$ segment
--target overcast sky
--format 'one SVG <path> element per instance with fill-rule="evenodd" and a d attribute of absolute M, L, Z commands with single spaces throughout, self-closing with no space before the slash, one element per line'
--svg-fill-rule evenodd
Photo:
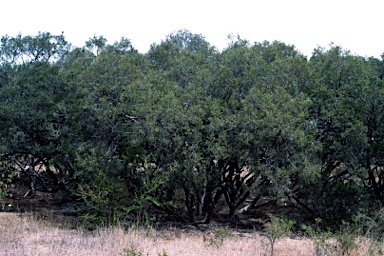
<path fill-rule="evenodd" d="M 227 46 L 227 35 L 232 34 L 239 34 L 241 38 L 247 39 L 251 42 L 257 42 L 278 40 L 288 44 L 293 44 L 305 55 L 310 56 L 313 49 L 319 46 L 326 47 L 332 42 L 361 56 L 373 56 L 379 58 L 384 51 L 384 0 L 378 0 L 272 0 L 235 0 L 231 1 L 197 0 L 192 1 L 180 0 L 92 0 L 68 0 L 64 1 L 54 0 L 2 0 L 0 10 L 0 36 L 7 34 L 15 37 L 19 32 L 23 35 L 36 35 L 38 31 L 59 34 L 63 31 L 68 41 L 77 46 L 83 46 L 84 42 L 94 35 L 101 35 L 108 39 L 108 43 L 112 43 L 123 36 L 130 39 L 135 47 L 141 52 L 147 52 L 152 43 L 159 43 L 166 35 L 181 29 L 187 29 L 193 33 L 205 35 L 207 41 L 221 50 Z"/>

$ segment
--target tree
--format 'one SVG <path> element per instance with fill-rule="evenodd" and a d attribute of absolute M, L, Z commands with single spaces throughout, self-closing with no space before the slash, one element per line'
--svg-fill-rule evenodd
<path fill-rule="evenodd" d="M 90 38 L 82 48 L 70 48 L 63 35 L 55 36 L 48 33 L 40 33 L 36 36 L 2 37 L 0 51 L 0 170 L 4 177 L 11 173 L 18 173 L 31 184 L 30 196 L 37 190 L 48 192 L 65 190 L 84 203 L 79 212 L 87 214 L 93 223 L 114 223 L 118 215 L 132 211 L 150 221 L 149 213 L 155 208 L 185 222 L 208 223 L 219 214 L 230 218 L 238 213 L 268 205 L 293 205 L 298 212 L 311 218 L 319 217 L 334 227 L 346 220 L 350 220 L 361 209 L 373 210 L 384 203 L 383 124 L 383 60 L 355 56 L 339 47 L 331 45 L 329 49 L 316 48 L 310 61 L 292 46 L 276 41 L 251 44 L 239 37 L 231 37 L 227 48 L 220 52 L 209 44 L 202 35 L 182 30 L 169 35 L 159 44 L 153 44 L 147 54 L 139 54 L 126 37 L 110 45 L 102 35 Z M 68 182 L 76 184 L 72 189 L 68 189 Z"/>
<path fill-rule="evenodd" d="M 1 76 L 1 96 L 0 117 L 2 125 L 0 131 L 2 143 L 1 152 L 1 160 L 4 165 L 3 171 L 14 174 L 18 174 L 30 181 L 31 189 L 27 195 L 33 195 L 36 189 L 50 192 L 65 189 L 68 176 L 73 175 L 73 170 L 68 163 L 66 153 L 60 150 L 62 136 L 66 130 L 65 120 L 67 107 L 62 103 L 67 93 L 63 82 L 59 77 L 59 68 L 52 63 L 62 58 L 67 53 L 69 46 L 65 39 L 63 34 L 56 36 L 49 33 L 40 33 L 36 36 L 21 36 L 21 34 L 14 38 L 3 36 L 1 40 L 0 56 Z"/>
<path fill-rule="evenodd" d="M 67 109 L 63 103 L 66 93 L 63 81 L 58 78 L 58 68 L 48 63 L 40 63 L 23 64 L 17 68 L 8 85 L 1 88 L 2 102 L 0 116 L 2 126 L 1 130 L 2 148 L 2 159 L 7 161 L 9 168 L 16 168 L 18 173 L 19 172 L 31 180 L 31 187 L 32 195 L 36 187 L 44 191 L 56 191 L 63 188 L 67 174 L 73 176 L 73 169 L 62 170 L 66 164 L 66 153 L 60 150 L 63 136 L 65 136 L 67 128 L 65 124 Z M 44 169 L 44 175 L 39 171 Z"/>
<path fill-rule="evenodd" d="M 308 128 L 312 127 L 314 143 L 320 146 L 312 155 L 312 162 L 318 165 L 318 171 L 313 171 L 314 176 L 303 182 L 305 186 L 298 192 L 297 202 L 315 216 L 326 220 L 327 224 L 338 223 L 342 220 L 351 220 L 352 216 L 361 208 L 370 208 L 374 206 L 368 187 L 363 185 L 363 179 L 362 175 L 366 172 L 371 173 L 372 159 L 369 135 L 370 126 L 374 123 L 370 117 L 380 118 L 380 111 L 377 107 L 376 102 L 381 97 L 377 90 L 380 86 L 375 72 L 365 59 L 358 56 L 352 56 L 348 51 L 344 51 L 341 47 L 331 45 L 329 51 L 322 48 L 316 49 L 309 63 L 310 83 L 303 87 L 313 101 L 308 118 Z M 299 198 L 303 198 L 306 203 L 301 204 Z M 367 114 L 375 108 L 375 113 Z M 375 153 L 380 152 L 374 149 Z M 374 107 L 370 106 L 373 102 Z"/>
<path fill-rule="evenodd" d="M 289 59 L 301 56 L 302 54 L 298 52 L 294 45 L 288 45 L 282 42 L 278 41 L 274 41 L 271 43 L 267 41 L 265 41 L 261 43 L 256 43 L 252 46 L 253 50 L 258 52 L 261 57 L 268 63 L 271 63 L 278 59 Z"/>
<path fill-rule="evenodd" d="M 45 62 L 56 61 L 60 59 L 69 49 L 69 45 L 65 38 L 63 34 L 59 35 L 52 35 L 47 32 L 43 33 L 39 32 L 37 36 L 24 36 L 23 38 L 20 33 L 16 38 L 12 38 L 7 35 L 1 38 L 1 44 L 0 61 L 12 64 L 25 64 L 31 62 Z"/>
<path fill-rule="evenodd" d="M 92 52 L 97 57 L 100 52 L 100 51 L 104 49 L 106 45 L 107 39 L 102 36 L 98 36 L 94 35 L 94 37 L 89 39 L 85 44 L 85 48 L 90 52 Z"/>

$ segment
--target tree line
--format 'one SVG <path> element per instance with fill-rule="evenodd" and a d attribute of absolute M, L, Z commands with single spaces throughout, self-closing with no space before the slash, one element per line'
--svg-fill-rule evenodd
<path fill-rule="evenodd" d="M 309 220 L 322 219 L 327 226 L 335 227 L 343 222 L 352 222 L 356 216 L 363 214 L 371 216 L 384 205 L 384 54 L 381 59 L 356 56 L 339 46 L 317 47 L 308 58 L 293 46 L 278 41 L 250 42 L 239 37 L 232 37 L 226 49 L 219 51 L 205 40 L 204 36 L 181 30 L 167 36 L 161 43 L 152 45 L 147 53 L 139 53 L 126 37 L 110 45 L 102 35 L 91 38 L 81 47 L 74 47 L 66 41 L 64 35 L 53 35 L 47 32 L 33 36 L 1 37 L 0 53 L 0 164 L 2 195 L 6 197 L 6 184 L 22 180 L 28 182 L 29 190 L 25 197 L 32 197 L 38 191 L 56 193 L 79 200 L 83 206 L 77 210 L 97 222 L 110 223 L 126 214 L 135 213 L 145 221 L 151 221 L 153 212 L 160 212 L 169 218 L 184 222 L 209 223 L 213 218 L 229 217 L 267 207 L 285 207 Z"/>

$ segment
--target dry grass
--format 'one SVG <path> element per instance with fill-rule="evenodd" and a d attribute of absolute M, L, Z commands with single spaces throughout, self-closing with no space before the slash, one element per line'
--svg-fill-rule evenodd
<path fill-rule="evenodd" d="M 230 237 L 217 242 L 213 232 L 183 231 L 176 229 L 172 229 L 160 232 L 156 231 L 131 230 L 125 231 L 121 228 L 114 228 L 104 229 L 94 232 L 60 228 L 58 223 L 53 224 L 49 221 L 36 220 L 36 218 L 28 214 L 0 213 L 0 255 L 82 255 L 122 255 L 125 248 L 132 248 L 143 253 L 156 256 L 164 252 L 168 255 L 232 255 L 268 255 L 268 249 L 265 239 L 256 233 L 244 234 L 232 232 Z M 275 255 L 306 255 L 314 255 L 313 242 L 308 239 L 286 239 L 276 242 L 275 249 Z M 368 255 L 370 243 L 362 240 L 359 245 L 358 251 L 351 255 Z"/>

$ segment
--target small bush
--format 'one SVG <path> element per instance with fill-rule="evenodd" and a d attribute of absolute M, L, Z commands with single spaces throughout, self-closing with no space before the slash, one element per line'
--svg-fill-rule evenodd
<path fill-rule="evenodd" d="M 143 252 L 137 251 L 135 248 L 134 249 L 132 245 L 130 248 L 125 248 L 123 252 L 122 256 L 145 256 L 145 254 L 141 253 Z M 146 254 L 147 256 L 150 254 Z"/>
<path fill-rule="evenodd" d="M 89 229 L 93 229 L 99 226 L 111 226 L 121 224 L 121 218 L 127 211 L 126 207 L 118 200 L 122 192 L 120 187 L 116 183 L 109 179 L 105 173 L 101 172 L 100 171 L 92 184 L 79 184 L 79 190 L 77 194 L 85 204 L 77 210 L 81 217 L 81 218 L 85 220 L 85 226 Z"/>
<path fill-rule="evenodd" d="M 3 173 L 0 177 L 0 198 L 4 198 L 8 196 L 13 196 L 7 194 L 8 185 L 11 183 L 12 179 L 12 175 Z"/>
<path fill-rule="evenodd" d="M 357 247 L 356 239 L 357 237 L 357 230 L 355 226 L 345 222 L 340 226 L 340 230 L 338 232 L 334 233 L 328 230 L 323 230 L 320 228 L 322 220 L 316 218 L 316 227 L 303 226 L 303 228 L 309 237 L 313 240 L 314 244 L 314 250 L 316 256 L 334 255 L 350 255 Z"/>
<path fill-rule="evenodd" d="M 270 246 L 270 250 L 271 256 L 275 255 L 274 254 L 274 246 L 277 240 L 278 240 L 289 235 L 290 235 L 292 228 L 295 223 L 295 221 L 285 219 L 281 219 L 273 216 L 270 216 L 270 222 L 266 223 L 265 224 L 265 234 L 269 242 Z"/>
<path fill-rule="evenodd" d="M 143 254 L 142 252 L 138 251 L 134 248 L 133 247 L 132 245 L 131 248 L 125 248 L 122 255 L 120 256 L 147 256 L 150 254 Z M 165 250 L 164 249 L 162 253 L 158 253 L 158 256 L 167 256 L 167 254 Z"/>
<path fill-rule="evenodd" d="M 219 247 L 222 245 L 225 239 L 231 237 L 231 231 L 226 227 L 222 227 L 224 228 L 218 227 L 220 228 L 216 228 L 215 231 L 214 235 L 209 241 L 209 245 Z"/>
<path fill-rule="evenodd" d="M 165 180 L 158 179 L 154 179 L 146 183 L 142 188 L 142 190 L 134 195 L 130 206 L 127 208 L 128 212 L 132 212 L 136 213 L 136 217 L 135 224 L 136 227 L 142 227 L 151 229 L 153 223 L 157 219 L 149 214 L 149 208 L 154 205 L 160 206 L 160 202 L 158 200 L 158 190 L 163 184 Z"/>
<path fill-rule="evenodd" d="M 360 213 L 356 216 L 354 220 L 356 225 L 359 227 L 359 231 L 361 232 L 363 236 L 375 239 L 376 240 L 383 240 L 384 238 L 384 208 L 380 209 L 381 210 L 370 212 L 372 213 Z"/>
<path fill-rule="evenodd" d="M 314 246 L 314 250 L 315 256 L 320 256 L 329 255 L 332 253 L 334 245 L 332 244 L 330 240 L 332 236 L 332 233 L 328 230 L 323 230 L 320 228 L 322 220 L 320 219 L 316 219 L 316 223 L 315 227 L 308 226 L 304 225 L 302 227 L 306 234 L 313 240 Z"/>
<path fill-rule="evenodd" d="M 357 248 L 356 239 L 357 235 L 356 234 L 356 229 L 348 223 L 342 223 L 344 224 L 340 227 L 340 231 L 336 234 L 335 238 L 337 242 L 336 250 L 339 255 L 351 255 L 351 252 Z"/>
<path fill-rule="evenodd" d="M 375 241 L 373 241 L 370 246 L 368 250 L 368 256 L 371 256 L 384 255 L 384 253 L 383 248 L 381 244 Z"/>

